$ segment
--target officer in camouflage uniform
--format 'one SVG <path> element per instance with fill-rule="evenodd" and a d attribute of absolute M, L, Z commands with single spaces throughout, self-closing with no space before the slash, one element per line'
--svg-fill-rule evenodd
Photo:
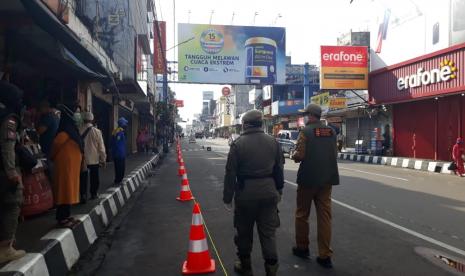
<path fill-rule="evenodd" d="M 278 213 L 277 205 L 281 198 L 284 181 L 283 172 L 284 159 L 280 146 L 274 138 L 264 133 L 262 129 L 263 115 L 260 111 L 250 110 L 243 117 L 243 134 L 231 144 L 226 167 L 223 200 L 227 209 L 231 211 L 233 197 L 235 202 L 234 217 L 234 225 L 237 231 L 235 238 L 239 260 L 234 267 L 235 271 L 243 275 L 252 275 L 251 260 L 250 254 L 252 250 L 254 224 L 256 223 L 261 244 L 263 257 L 265 261 L 266 276 L 276 275 L 278 267 L 278 261 L 275 232 L 280 223 Z"/>
<path fill-rule="evenodd" d="M 322 110 L 318 105 L 310 104 L 302 111 L 308 120 L 304 129 L 300 132 L 296 147 L 296 151 L 292 158 L 297 162 L 301 162 L 299 167 L 297 179 L 297 208 L 295 216 L 296 245 L 293 249 L 293 254 L 304 259 L 310 257 L 309 246 L 309 226 L 308 221 L 312 201 L 314 202 L 317 214 L 317 230 L 319 255 L 316 262 L 325 268 L 332 268 L 332 250 L 330 246 L 331 238 L 331 199 L 332 185 L 339 185 L 339 176 L 337 162 L 337 157 L 336 134 L 334 129 L 323 124 L 320 120 Z"/>
<path fill-rule="evenodd" d="M 22 91 L 16 87 L 5 82 L 0 82 L 0 264 L 23 257 L 26 253 L 22 250 L 17 250 L 13 248 L 13 244 L 18 224 L 18 220 L 20 213 L 20 209 L 23 199 L 23 190 L 21 174 L 18 164 L 18 159 L 15 153 L 15 148 L 17 141 L 17 133 L 20 122 L 20 112 L 22 105 Z"/>

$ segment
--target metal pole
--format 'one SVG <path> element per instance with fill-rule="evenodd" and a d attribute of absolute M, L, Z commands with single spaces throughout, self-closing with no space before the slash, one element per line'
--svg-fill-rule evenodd
<path fill-rule="evenodd" d="M 304 109 L 309 103 L 310 96 L 309 85 L 309 74 L 310 68 L 309 63 L 305 63 L 304 68 L 304 105 Z"/>

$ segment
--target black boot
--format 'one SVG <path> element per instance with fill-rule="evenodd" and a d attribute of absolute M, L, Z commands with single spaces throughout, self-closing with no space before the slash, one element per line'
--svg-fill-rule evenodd
<path fill-rule="evenodd" d="M 236 261 L 234 267 L 234 271 L 239 274 L 245 276 L 253 276 L 252 268 L 251 265 L 251 261 L 250 257 L 240 257 L 238 261 Z"/>
<path fill-rule="evenodd" d="M 294 255 L 300 258 L 307 259 L 311 258 L 310 257 L 310 252 L 308 248 L 302 249 L 304 248 L 294 247 L 292 249 Z"/>
<path fill-rule="evenodd" d="M 278 269 L 279 265 L 277 261 L 278 260 L 267 261 L 269 260 L 265 261 L 265 266 L 266 276 L 276 276 L 277 274 Z"/>

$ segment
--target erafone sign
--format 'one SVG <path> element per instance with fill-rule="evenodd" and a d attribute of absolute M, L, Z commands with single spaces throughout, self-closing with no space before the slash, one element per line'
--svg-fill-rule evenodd
<path fill-rule="evenodd" d="M 442 82 L 446 82 L 450 80 L 455 79 L 457 76 L 456 72 L 458 70 L 453 61 L 446 59 L 440 63 L 440 67 L 430 70 L 426 70 L 422 67 L 418 68 L 416 74 L 408 75 L 397 79 L 397 90 L 405 90 L 410 88 L 414 88 L 428 85 Z"/>
<path fill-rule="evenodd" d="M 321 46 L 321 71 L 320 81 L 321 89 L 336 89 L 340 90 L 345 89 L 368 89 L 368 48 L 361 46 Z"/>

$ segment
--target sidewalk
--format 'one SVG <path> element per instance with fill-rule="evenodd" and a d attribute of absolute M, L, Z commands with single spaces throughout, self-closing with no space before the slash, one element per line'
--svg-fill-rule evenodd
<path fill-rule="evenodd" d="M 438 161 L 418 159 L 401 157 L 388 157 L 384 156 L 362 155 L 358 154 L 338 153 L 338 158 L 342 160 L 347 160 L 357 162 L 390 166 L 394 167 L 412 169 L 422 171 L 426 171 L 435 173 L 448 174 L 453 174 L 453 172 L 448 170 L 448 168 L 451 162 L 443 161 Z"/>
<path fill-rule="evenodd" d="M 93 200 L 89 200 L 86 204 L 80 205 L 76 205 L 72 207 L 72 215 L 79 218 L 83 223 L 77 226 L 73 229 L 56 229 L 55 210 L 33 217 L 27 218 L 24 222 L 20 223 L 17 234 L 17 248 L 23 249 L 27 251 L 28 255 L 22 259 L 11 263 L 3 267 L 0 266 L 0 275 L 16 275 L 13 273 L 6 273 L 4 272 L 19 271 L 26 275 L 55 275 L 50 269 L 54 264 L 56 258 L 47 259 L 46 254 L 53 250 L 49 240 L 57 240 L 63 252 L 53 252 L 66 260 L 65 270 L 61 268 L 61 271 L 67 271 L 74 264 L 71 260 L 78 261 L 76 257 L 70 259 L 66 256 L 70 240 L 65 241 L 66 233 L 71 233 L 78 245 L 80 240 L 88 238 L 89 246 L 94 242 L 100 232 L 108 225 L 110 221 L 118 212 L 118 208 L 122 208 L 125 202 L 140 185 L 142 181 L 147 175 L 149 171 L 159 160 L 159 155 L 145 154 L 136 154 L 128 157 L 126 161 L 126 175 L 122 185 L 118 187 L 113 187 L 114 175 L 114 170 L 113 163 L 108 163 L 106 168 L 100 170 L 100 187 L 99 191 L 100 195 L 99 199 Z M 45 258 L 45 268 L 48 272 L 44 274 L 39 273 L 31 267 L 37 264 L 37 258 Z M 82 250 L 87 249 L 86 246 L 79 246 L 79 251 L 73 253 L 83 253 Z M 72 233 L 76 231 L 81 233 Z M 59 232 L 58 236 L 54 235 Z"/>

